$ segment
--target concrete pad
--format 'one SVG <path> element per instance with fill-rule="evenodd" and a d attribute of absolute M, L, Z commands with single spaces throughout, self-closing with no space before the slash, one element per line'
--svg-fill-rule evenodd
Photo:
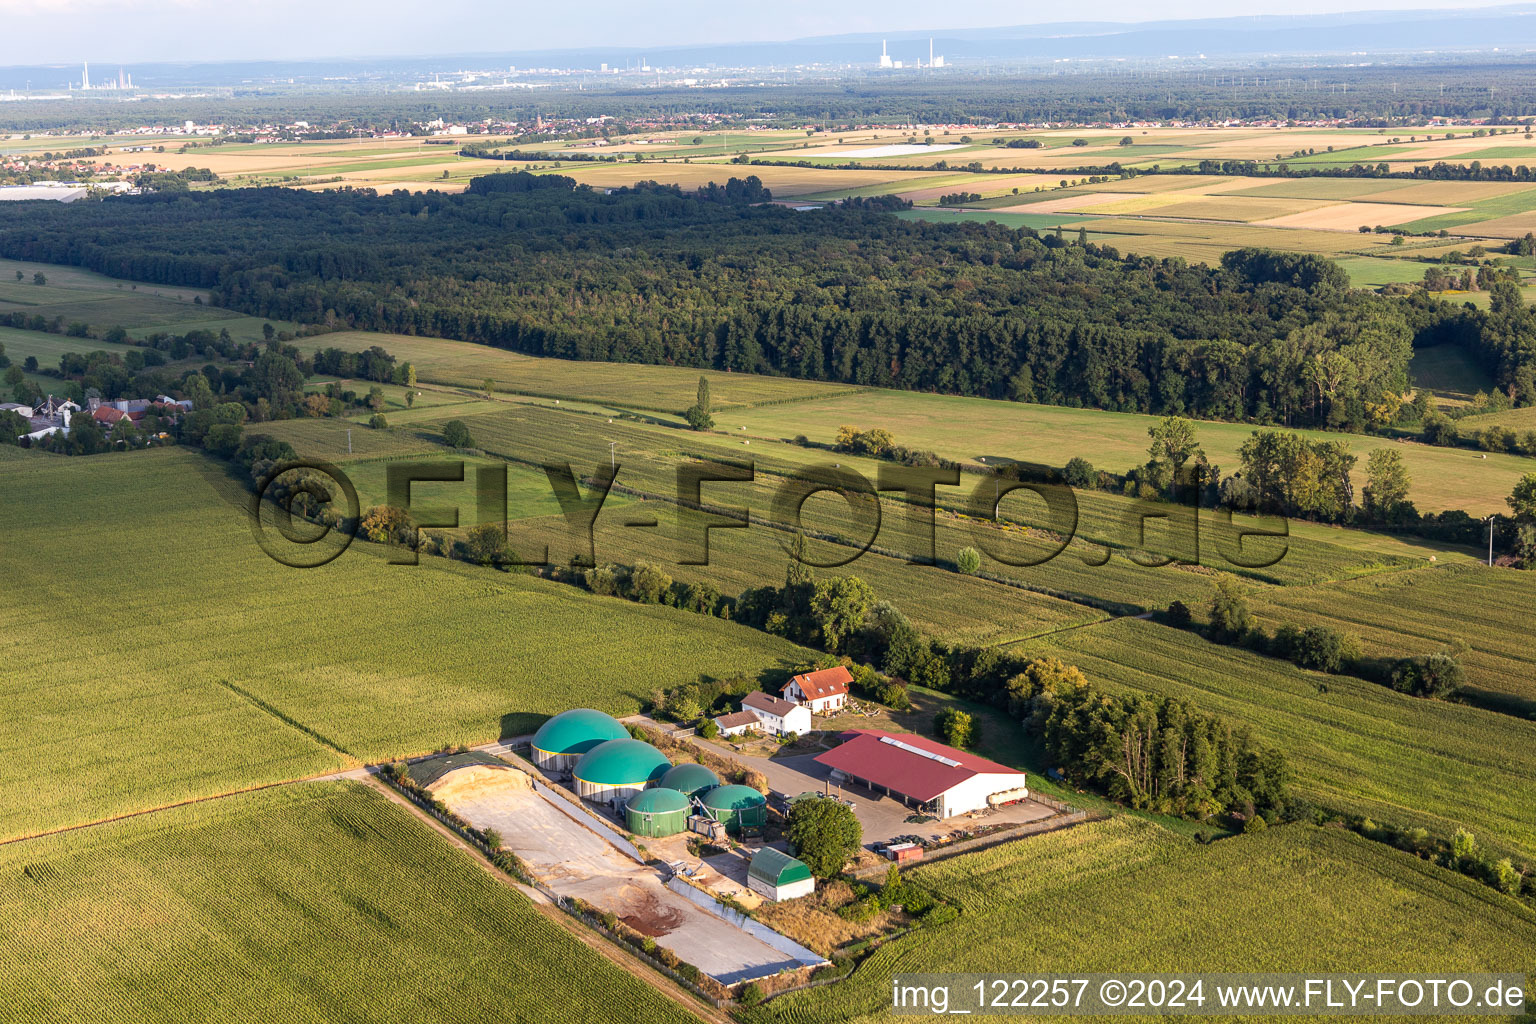
<path fill-rule="evenodd" d="M 784 954 L 666 888 L 655 868 L 638 864 L 556 808 L 536 791 L 514 784 L 497 787 L 481 783 L 444 802 L 478 828 L 495 828 L 502 836 L 504 845 L 519 856 L 535 876 L 561 896 L 577 897 L 614 915 L 724 984 L 767 976 L 800 965 Z"/>

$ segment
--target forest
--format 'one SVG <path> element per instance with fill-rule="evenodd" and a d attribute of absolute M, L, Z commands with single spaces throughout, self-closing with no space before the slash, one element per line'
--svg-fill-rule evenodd
<path fill-rule="evenodd" d="M 849 203 L 806 212 L 763 203 L 769 193 L 754 176 L 691 192 L 652 183 L 604 191 L 576 185 L 568 178 L 519 172 L 478 177 L 465 194 L 254 189 L 122 197 L 91 204 L 8 204 L 0 212 L 0 256 L 80 266 L 116 277 L 210 289 L 216 306 L 315 326 L 450 337 L 535 354 L 577 359 L 666 364 L 1066 405 L 1359 430 L 1395 421 L 1414 346 L 1453 342 L 1477 354 L 1517 403 L 1536 399 L 1529 316 L 1514 293 L 1485 313 L 1415 295 L 1402 300 L 1350 289 L 1340 268 L 1321 257 L 1246 249 L 1228 253 L 1217 267 L 1119 253 L 1107 247 L 990 223 L 935 224 L 897 219 L 874 203 Z"/>

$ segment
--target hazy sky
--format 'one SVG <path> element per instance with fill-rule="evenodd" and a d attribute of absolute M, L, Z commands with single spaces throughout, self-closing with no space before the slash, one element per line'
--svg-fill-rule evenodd
<path fill-rule="evenodd" d="M 926 0 L 784 0 L 755 4 L 673 0 L 664 3 L 606 0 L 560 3 L 493 0 L 205 0 L 0 0 L 0 66 L 93 60 L 104 66 L 156 60 L 262 59 L 474 52 L 778 40 L 825 34 L 976 27 L 1060 21 L 1075 17 L 1109 21 L 1135 21 L 1264 13 L 1286 14 L 1375 9 L 1488 7 L 1487 0 L 1251 0 L 1241 5 L 1217 0 L 1105 0 L 1082 6 L 977 0 L 951 7 Z"/>

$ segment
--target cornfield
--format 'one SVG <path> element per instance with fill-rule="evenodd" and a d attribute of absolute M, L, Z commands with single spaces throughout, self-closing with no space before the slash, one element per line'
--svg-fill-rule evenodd
<path fill-rule="evenodd" d="M 241 795 L 97 828 L 0 847 L 0 959 L 6 963 L 7 984 L 0 990 L 0 1018 L 13 1022 L 269 1022 L 514 1020 L 558 1024 L 573 1020 L 629 1020 L 673 1024 L 696 1019 L 652 988 L 593 951 L 411 816 L 361 783 L 313 783 Z"/>
<path fill-rule="evenodd" d="M 1295 824 L 1206 846 L 1190 844 L 1143 820 L 1121 817 L 1022 840 L 913 870 L 909 877 L 963 907 L 959 920 L 932 931 L 919 931 L 877 949 L 847 981 L 774 999 L 747 1018 L 756 1024 L 809 1024 L 900 1019 L 889 1015 L 892 975 L 921 973 L 1210 972 L 1233 971 L 1503 971 L 1536 957 L 1536 912 L 1480 885 L 1349 833 Z"/>

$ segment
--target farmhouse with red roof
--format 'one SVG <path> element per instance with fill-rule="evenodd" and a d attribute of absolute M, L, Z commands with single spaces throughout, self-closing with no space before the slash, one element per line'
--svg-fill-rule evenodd
<path fill-rule="evenodd" d="M 853 730 L 842 733 L 843 743 L 814 759 L 832 770 L 833 782 L 853 782 L 944 818 L 1027 799 L 1026 774 L 1009 767 L 913 734 L 897 734 L 874 730 Z"/>
<path fill-rule="evenodd" d="M 784 699 L 808 707 L 814 713 L 826 713 L 839 710 L 844 707 L 847 701 L 852 676 L 845 666 L 834 667 L 794 676 L 781 690 Z"/>

